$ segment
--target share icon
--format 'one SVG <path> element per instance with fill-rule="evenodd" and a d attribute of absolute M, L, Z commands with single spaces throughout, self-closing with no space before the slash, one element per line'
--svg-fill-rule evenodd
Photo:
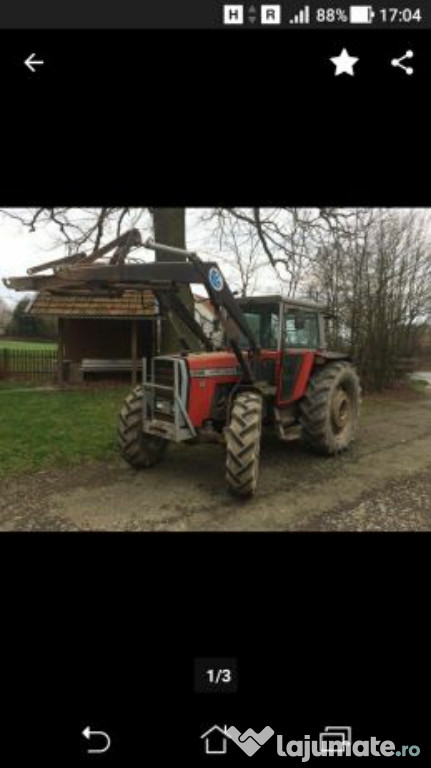
<path fill-rule="evenodd" d="M 391 64 L 392 66 L 401 68 L 405 71 L 407 75 L 413 75 L 414 71 L 413 67 L 409 66 L 405 66 L 402 62 L 406 59 L 412 59 L 415 53 L 411 50 L 407 50 L 405 54 L 401 57 L 397 59 L 397 58 L 392 59 Z"/>

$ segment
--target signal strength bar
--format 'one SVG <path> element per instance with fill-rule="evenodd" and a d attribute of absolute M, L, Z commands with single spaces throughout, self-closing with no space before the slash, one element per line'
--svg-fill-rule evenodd
<path fill-rule="evenodd" d="M 296 14 L 289 22 L 291 24 L 310 24 L 310 6 L 307 5 Z"/>

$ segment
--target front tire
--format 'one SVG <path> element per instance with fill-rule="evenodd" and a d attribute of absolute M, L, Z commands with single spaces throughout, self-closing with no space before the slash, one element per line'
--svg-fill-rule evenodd
<path fill-rule="evenodd" d="M 262 398 L 258 393 L 251 391 L 243 391 L 236 396 L 232 409 L 230 422 L 226 432 L 226 480 L 229 491 L 235 496 L 244 498 L 252 496 L 256 491 L 259 469 L 259 465 L 262 418 Z"/>
<path fill-rule="evenodd" d="M 361 389 L 358 376 L 353 366 L 344 360 L 336 363 L 329 363 L 321 370 L 311 376 L 306 392 L 300 404 L 300 418 L 302 429 L 302 439 L 304 444 L 315 452 L 328 455 L 338 453 L 348 448 L 354 436 L 359 414 Z"/>
<path fill-rule="evenodd" d="M 119 448 L 123 459 L 133 467 L 137 469 L 148 468 L 160 461 L 168 445 L 168 441 L 160 437 L 144 434 L 142 430 L 143 388 L 139 385 L 128 395 L 120 412 L 118 421 L 117 436 Z"/>

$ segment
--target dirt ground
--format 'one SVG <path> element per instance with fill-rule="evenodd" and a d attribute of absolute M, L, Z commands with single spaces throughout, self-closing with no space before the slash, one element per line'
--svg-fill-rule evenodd
<path fill-rule="evenodd" d="M 2 479 L 0 483 L 0 530 L 49 531 L 105 530 L 152 531 L 386 531 L 431 530 L 431 397 L 415 396 L 399 399 L 396 395 L 368 399 L 364 405 L 356 441 L 349 452 L 336 457 L 320 457 L 305 452 L 298 441 L 280 443 L 275 436 L 266 436 L 262 447 L 261 470 L 258 491 L 253 500 L 240 502 L 231 499 L 224 488 L 224 449 L 215 445 L 174 447 L 168 451 L 163 463 L 149 470 L 136 472 L 116 458 L 107 464 L 95 463 L 74 469 L 40 472 L 29 477 Z"/>

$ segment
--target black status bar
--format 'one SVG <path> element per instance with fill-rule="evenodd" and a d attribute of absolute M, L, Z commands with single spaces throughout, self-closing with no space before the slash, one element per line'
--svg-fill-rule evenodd
<path fill-rule="evenodd" d="M 212 29 L 216 28 L 292 30 L 321 29 L 431 29 L 431 9 L 426 2 L 390 0 L 386 3 L 381 0 L 372 3 L 348 2 L 344 0 L 278 0 L 226 0 L 156 0 L 150 1 L 123 0 L 119 3 L 108 3 L 104 0 L 65 0 L 61 3 L 56 0 L 4 0 L 0 5 L 0 29 Z"/>

